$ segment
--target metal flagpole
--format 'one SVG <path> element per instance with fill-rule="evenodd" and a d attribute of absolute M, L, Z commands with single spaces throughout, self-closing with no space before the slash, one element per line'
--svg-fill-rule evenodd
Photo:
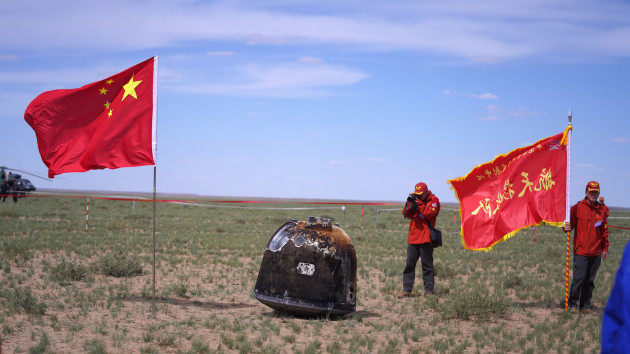
<path fill-rule="evenodd" d="M 572 130 L 570 128 L 567 132 L 567 162 L 566 185 L 566 199 L 565 218 L 565 222 L 570 222 L 570 178 L 571 144 L 571 134 Z M 565 279 L 565 311 L 568 311 L 569 287 L 570 256 L 570 232 L 566 232 L 566 272 Z M 571 109 L 569 109 L 568 121 L 568 125 L 572 127 L 572 116 Z"/>
<path fill-rule="evenodd" d="M 153 185 L 153 249 L 152 280 L 152 308 L 155 312 L 155 285 L 156 281 L 155 272 L 156 274 L 155 268 L 155 264 L 156 256 L 155 258 L 156 250 L 156 165 L 154 165 L 154 169 L 153 178 L 154 176 Z"/>
<path fill-rule="evenodd" d="M 153 111 L 152 134 L 152 149 L 154 159 L 153 188 L 153 249 L 152 280 L 152 310 L 154 316 L 155 314 L 155 298 L 156 276 L 155 263 L 156 265 L 156 192 L 157 148 L 157 110 L 158 102 L 157 97 L 158 87 L 158 57 L 154 56 L 153 97 Z"/>

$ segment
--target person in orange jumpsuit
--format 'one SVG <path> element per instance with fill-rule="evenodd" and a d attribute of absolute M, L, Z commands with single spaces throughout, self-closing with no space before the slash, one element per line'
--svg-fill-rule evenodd
<path fill-rule="evenodd" d="M 434 277 L 433 254 L 433 246 L 430 240 L 430 229 L 427 223 L 430 223 L 431 227 L 435 227 L 436 219 L 440 210 L 440 204 L 439 200 L 428 188 L 426 183 L 421 182 L 415 185 L 415 189 L 408 197 L 402 212 L 405 218 L 411 220 L 409 226 L 406 265 L 403 272 L 403 291 L 397 296 L 400 298 L 411 296 L 415 279 L 415 270 L 418 260 L 421 259 L 422 271 L 422 275 L 425 293 L 430 294 L 434 294 Z"/>
<path fill-rule="evenodd" d="M 586 187 L 585 198 L 572 207 L 570 213 L 570 221 L 563 224 L 563 230 L 568 233 L 575 229 L 573 242 L 574 262 L 573 278 L 569 295 L 569 309 L 577 310 L 579 300 L 579 310 L 585 313 L 593 313 L 591 301 L 595 278 L 602 259 L 607 259 L 609 243 L 608 238 L 608 225 L 603 213 L 602 205 L 598 201 L 601 186 L 595 181 L 589 181 Z"/>

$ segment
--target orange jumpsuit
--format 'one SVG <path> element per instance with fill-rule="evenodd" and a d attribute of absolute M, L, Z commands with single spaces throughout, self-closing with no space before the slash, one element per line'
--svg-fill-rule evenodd
<path fill-rule="evenodd" d="M 426 203 L 418 203 L 418 210 L 412 210 L 408 202 L 406 203 L 402 212 L 405 218 L 411 219 L 408 234 L 408 244 L 414 244 L 431 243 L 430 238 L 430 230 L 427 225 L 425 218 L 430 222 L 432 227 L 435 227 L 436 220 L 440 210 L 440 203 L 438 197 L 434 195 L 429 190 L 429 196 Z"/>

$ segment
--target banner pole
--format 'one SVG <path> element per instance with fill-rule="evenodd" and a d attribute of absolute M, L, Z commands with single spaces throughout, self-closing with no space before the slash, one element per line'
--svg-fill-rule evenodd
<path fill-rule="evenodd" d="M 567 133 L 567 152 L 566 195 L 565 222 L 570 222 L 570 179 L 571 146 L 571 135 L 572 129 L 569 129 Z M 565 283 L 565 311 L 568 311 L 569 287 L 570 256 L 570 232 L 566 232 L 566 260 Z M 568 121 L 568 125 L 572 127 L 572 116 L 571 109 L 569 109 Z"/>

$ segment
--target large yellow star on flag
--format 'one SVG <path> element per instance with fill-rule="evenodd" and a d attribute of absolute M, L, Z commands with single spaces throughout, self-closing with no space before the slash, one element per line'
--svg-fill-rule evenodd
<path fill-rule="evenodd" d="M 137 99 L 137 95 L 136 94 L 135 89 L 142 81 L 143 80 L 137 81 L 133 81 L 134 79 L 133 74 L 132 77 L 128 83 L 123 86 L 123 88 L 125 92 L 121 101 L 123 100 L 129 95 Z"/>

